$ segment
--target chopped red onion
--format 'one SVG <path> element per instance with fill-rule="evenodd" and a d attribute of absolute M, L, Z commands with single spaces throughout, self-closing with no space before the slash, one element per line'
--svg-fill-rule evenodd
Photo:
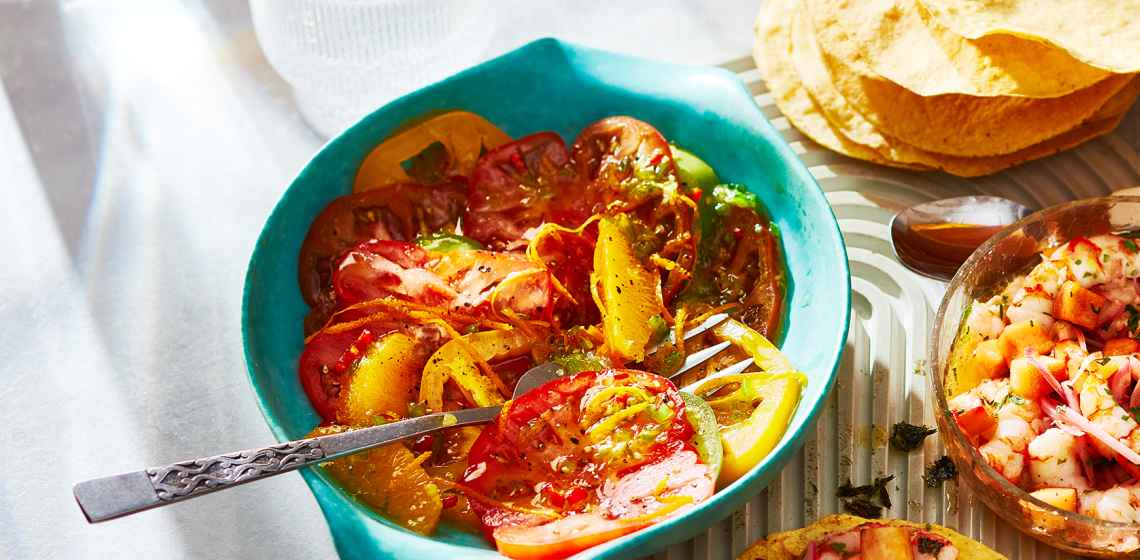
<path fill-rule="evenodd" d="M 1124 360 L 1122 365 L 1110 378 L 1108 384 L 1117 403 L 1123 406 L 1129 401 L 1132 378 L 1130 363 L 1128 360 Z"/>
<path fill-rule="evenodd" d="M 1053 420 L 1055 426 L 1065 432 L 1076 437 L 1082 437 L 1084 433 L 1067 422 L 1061 416 L 1058 410 L 1057 403 L 1051 399 L 1043 397 L 1040 401 L 1040 407 L 1045 414 Z"/>
<path fill-rule="evenodd" d="M 1079 409 L 1079 404 L 1074 393 L 1063 386 L 1051 372 L 1038 360 L 1036 355 L 1031 348 L 1026 348 L 1025 352 L 1025 356 L 1030 363 L 1037 368 L 1042 375 L 1057 394 L 1065 399 L 1069 406 L 1074 407 Z"/>
<path fill-rule="evenodd" d="M 1058 406 L 1057 411 L 1062 417 L 1118 453 L 1123 458 L 1136 465 L 1140 465 L 1140 454 L 1125 445 L 1119 440 L 1113 437 L 1098 426 L 1083 416 L 1078 412 L 1066 406 Z"/>

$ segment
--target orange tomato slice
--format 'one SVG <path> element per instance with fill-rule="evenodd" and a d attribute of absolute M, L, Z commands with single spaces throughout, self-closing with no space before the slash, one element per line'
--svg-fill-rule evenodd
<path fill-rule="evenodd" d="M 637 522 L 619 519 L 608 519 L 596 513 L 586 513 L 565 517 L 542 525 L 531 527 L 508 526 L 499 528 L 494 531 L 494 537 L 499 551 L 505 556 L 516 559 L 530 560 L 563 558 L 596 545 L 618 538 L 648 525 L 649 521 Z"/>
<path fill-rule="evenodd" d="M 402 164 L 438 142 L 443 146 L 448 155 L 447 176 L 468 176 L 483 153 L 510 141 L 510 136 L 482 117 L 466 111 L 450 111 L 422 121 L 394 134 L 372 150 L 364 160 L 358 170 L 354 183 L 353 192 L 360 192 L 411 181 Z"/>

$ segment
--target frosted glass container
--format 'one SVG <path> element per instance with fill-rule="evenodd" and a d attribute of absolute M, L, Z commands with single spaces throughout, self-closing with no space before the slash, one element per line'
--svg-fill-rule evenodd
<path fill-rule="evenodd" d="M 274 68 L 291 86 L 300 111 L 311 126 L 324 136 L 332 136 L 374 109 L 404 94 L 445 77 L 477 62 L 483 57 L 497 20 L 494 0 L 250 0 L 255 31 L 263 51 Z"/>

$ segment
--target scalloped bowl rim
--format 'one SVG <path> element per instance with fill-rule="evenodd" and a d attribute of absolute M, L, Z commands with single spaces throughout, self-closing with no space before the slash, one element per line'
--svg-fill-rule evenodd
<path fill-rule="evenodd" d="M 241 326 L 248 378 L 264 418 L 278 441 L 289 441 L 289 434 L 274 410 L 273 397 L 259 379 L 259 368 L 251 340 L 254 322 L 249 313 L 257 286 L 255 270 L 270 241 L 272 225 L 279 222 L 300 182 L 354 130 L 372 124 L 388 112 L 400 113 L 414 98 L 507 60 L 550 49 L 604 63 L 653 66 L 691 74 L 725 91 L 701 92 L 706 97 L 719 93 L 744 99 L 752 106 L 742 125 L 739 117 L 723 117 L 735 126 L 758 129 L 746 132 L 773 151 L 784 168 L 766 171 L 774 189 L 789 185 L 776 185 L 780 172 L 784 174 L 783 182 L 798 181 L 803 191 L 795 195 L 789 188 L 787 197 L 802 204 L 799 209 L 806 220 L 805 204 L 821 205 L 829 224 L 821 224 L 819 232 L 828 246 L 813 248 L 817 255 L 803 259 L 819 259 L 835 269 L 815 273 L 820 276 L 842 276 L 842 284 L 819 289 L 837 290 L 837 314 L 832 336 L 815 352 L 822 367 L 809 373 L 825 382 L 812 403 L 802 400 L 788 430 L 773 450 L 759 465 L 694 509 L 621 538 L 587 549 L 574 557 L 602 557 L 660 548 L 689 536 L 723 518 L 749 497 L 764 488 L 799 448 L 832 390 L 850 319 L 850 273 L 844 242 L 833 211 L 812 175 L 766 119 L 743 84 L 734 74 L 719 68 L 664 63 L 601 51 L 547 38 L 536 41 L 383 105 L 326 143 L 295 176 L 270 213 L 253 249 L 244 283 Z M 377 530 L 393 548 L 420 552 L 496 556 L 494 549 L 479 549 L 440 541 L 404 530 L 350 497 L 320 469 L 302 469 L 301 474 L 321 506 L 340 553 L 345 554 L 338 531 L 345 528 L 333 517 L 337 507 L 346 505 L 365 518 L 379 522 L 380 526 L 361 530 L 375 541 Z M 581 68 L 570 62 L 571 68 L 599 80 L 605 73 Z M 654 94 L 625 89 L 640 97 Z M 785 321 L 795 311 L 785 310 Z M 839 278 L 825 278 L 832 283 Z"/>

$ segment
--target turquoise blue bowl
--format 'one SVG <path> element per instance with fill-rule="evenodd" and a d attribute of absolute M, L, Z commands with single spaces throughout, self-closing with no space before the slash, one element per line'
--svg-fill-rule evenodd
<path fill-rule="evenodd" d="M 582 553 L 582 558 L 640 557 L 687 539 L 725 517 L 768 484 L 801 445 L 832 384 L 848 326 L 850 281 L 844 244 L 833 213 L 810 173 L 767 121 L 740 80 L 722 69 L 668 64 L 608 53 L 544 38 L 381 107 L 328 143 L 297 176 L 272 212 L 258 240 L 246 276 L 242 323 L 249 377 L 264 416 L 276 437 L 283 441 L 302 437 L 319 422 L 299 383 L 296 366 L 302 347 L 302 320 L 307 310 L 296 283 L 297 256 L 309 224 L 330 200 L 350 192 L 356 170 L 368 152 L 405 121 L 440 109 L 462 109 L 481 114 L 514 137 L 552 129 L 570 141 L 585 125 L 605 116 L 624 114 L 652 123 L 668 138 L 708 161 L 724 181 L 744 184 L 759 196 L 782 234 L 791 286 L 782 348 L 810 378 L 794 420 L 780 444 L 758 467 L 690 512 Z M 351 499 L 321 471 L 306 469 L 301 472 L 324 512 L 342 559 L 490 557 L 499 556 L 480 536 L 443 527 L 430 539 L 399 528 Z"/>

